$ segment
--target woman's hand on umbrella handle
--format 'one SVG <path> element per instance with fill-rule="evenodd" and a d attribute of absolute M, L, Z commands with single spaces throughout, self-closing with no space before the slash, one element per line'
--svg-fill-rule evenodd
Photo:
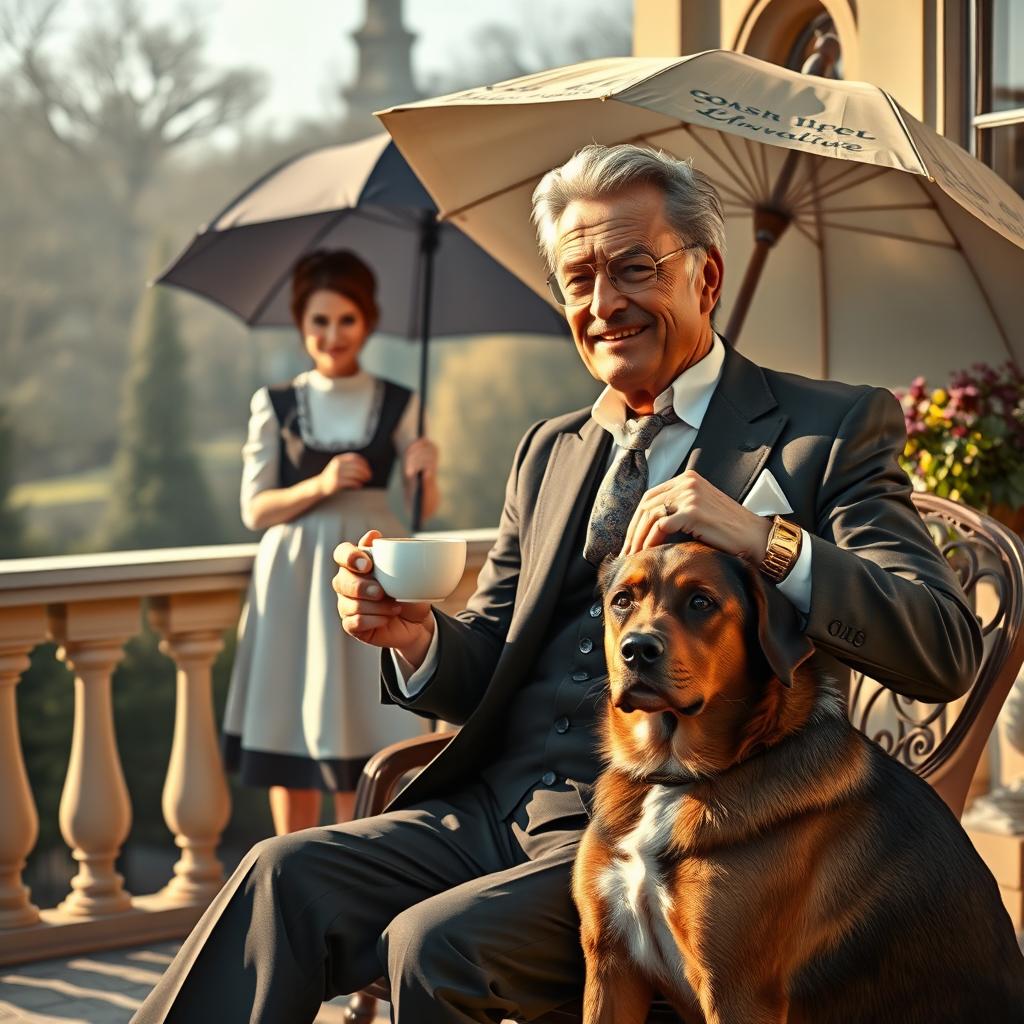
<path fill-rule="evenodd" d="M 333 457 L 319 476 L 320 489 L 325 498 L 339 491 L 349 489 L 358 489 L 365 485 L 372 477 L 372 470 L 365 457 L 353 452 L 347 452 Z"/>
<path fill-rule="evenodd" d="M 412 481 L 419 472 L 427 479 L 433 478 L 436 474 L 439 460 L 437 445 L 426 437 L 415 439 L 405 451 L 403 469 L 406 479 Z"/>
<path fill-rule="evenodd" d="M 362 537 L 358 546 L 347 542 L 341 544 L 334 550 L 334 558 L 339 567 L 331 585 L 338 595 L 338 611 L 343 629 L 352 637 L 370 645 L 395 649 L 415 668 L 422 661 L 430 644 L 435 624 L 429 603 L 400 603 L 389 598 L 372 575 L 373 565 L 370 547 L 373 541 L 381 536 L 380 531 L 370 530 Z"/>

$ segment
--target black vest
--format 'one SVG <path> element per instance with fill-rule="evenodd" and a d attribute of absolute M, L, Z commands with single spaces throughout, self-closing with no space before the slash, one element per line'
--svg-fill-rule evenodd
<path fill-rule="evenodd" d="M 503 738 L 495 747 L 499 757 L 486 766 L 481 774 L 493 792 L 501 815 L 507 815 L 532 787 L 552 787 L 568 781 L 586 799 L 600 769 L 597 727 L 607 688 L 607 670 L 604 652 L 602 606 L 596 591 L 597 569 L 582 557 L 589 514 L 584 516 L 552 619 L 535 666 L 509 705 Z M 604 472 L 600 472 L 592 494 L 580 496 L 589 512 Z M 567 804 L 552 792 L 553 804 Z"/>
<path fill-rule="evenodd" d="M 375 382 L 376 394 L 369 418 L 377 418 L 376 427 L 370 441 L 363 448 L 328 450 L 307 446 L 300 433 L 297 389 L 291 382 L 268 387 L 269 396 L 280 427 L 280 487 L 287 487 L 319 474 L 333 457 L 343 451 L 353 451 L 366 459 L 373 471 L 373 476 L 363 487 L 386 489 L 397 452 L 392 438 L 411 397 L 411 391 L 389 381 L 379 380 Z"/>

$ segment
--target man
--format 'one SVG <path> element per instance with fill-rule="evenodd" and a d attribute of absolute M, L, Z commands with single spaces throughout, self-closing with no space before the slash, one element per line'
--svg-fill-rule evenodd
<path fill-rule="evenodd" d="M 371 576 L 369 555 L 347 542 L 337 549 L 339 610 L 348 633 L 383 649 L 383 698 L 464 727 L 382 816 L 268 841 L 255 846 L 194 932 L 136 1020 L 312 1021 L 322 1000 L 387 976 L 395 1019 L 411 1024 L 536 1018 L 582 994 L 583 967 L 570 891 L 570 872 L 598 762 L 593 725 L 604 678 L 601 608 L 594 595 L 596 567 L 606 554 L 654 545 L 681 531 L 756 563 L 801 612 L 821 657 L 860 667 L 908 696 L 944 701 L 962 694 L 974 677 L 981 636 L 954 577 L 913 510 L 906 478 L 895 460 L 905 441 L 899 404 L 883 390 L 812 381 L 761 369 L 725 346 L 710 323 L 723 281 L 724 230 L 719 199 L 710 183 L 686 164 L 642 148 L 589 146 L 543 179 L 534 196 L 534 215 L 556 299 L 563 304 L 583 363 L 607 387 L 593 407 L 533 426 L 518 447 L 509 479 L 499 533 L 466 611 L 455 617 L 386 599 Z"/>

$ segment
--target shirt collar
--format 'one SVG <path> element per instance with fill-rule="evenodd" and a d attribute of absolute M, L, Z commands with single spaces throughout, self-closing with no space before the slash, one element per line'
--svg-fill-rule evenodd
<path fill-rule="evenodd" d="M 699 429 L 721 375 L 725 354 L 724 343 L 715 332 L 710 351 L 700 361 L 684 370 L 654 401 L 655 412 L 662 412 L 671 406 L 682 421 L 694 429 Z M 607 386 L 592 406 L 592 418 L 610 434 L 618 447 L 628 447 L 624 427 L 627 417 L 627 407 L 621 395 Z"/>
<path fill-rule="evenodd" d="M 360 368 L 353 375 L 331 378 L 322 374 L 314 368 L 299 375 L 297 379 L 315 391 L 323 393 L 346 394 L 364 389 L 369 379 L 369 374 Z"/>

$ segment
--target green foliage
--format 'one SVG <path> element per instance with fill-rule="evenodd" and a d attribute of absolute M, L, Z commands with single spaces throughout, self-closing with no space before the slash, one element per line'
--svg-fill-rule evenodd
<path fill-rule="evenodd" d="M 174 297 L 167 289 L 149 288 L 141 301 L 132 340 L 131 363 L 125 386 L 122 413 L 121 446 L 115 459 L 112 499 L 102 531 L 103 544 L 110 549 L 163 547 L 218 542 L 221 538 L 214 503 L 189 440 L 188 397 L 184 371 L 185 356 L 174 307 Z"/>
<path fill-rule="evenodd" d="M 929 390 L 923 377 L 916 378 L 907 390 L 899 392 L 907 426 L 908 438 L 900 463 L 919 488 L 988 512 L 1000 505 L 1012 510 L 1024 507 L 1024 374 L 1010 362 L 997 369 L 978 362 L 970 370 L 953 373 L 948 387 Z"/>
<path fill-rule="evenodd" d="M 20 513 L 11 505 L 10 496 L 13 480 L 14 450 L 14 435 L 5 412 L 0 408 L 0 558 L 11 558 L 24 554 L 24 525 Z"/>

